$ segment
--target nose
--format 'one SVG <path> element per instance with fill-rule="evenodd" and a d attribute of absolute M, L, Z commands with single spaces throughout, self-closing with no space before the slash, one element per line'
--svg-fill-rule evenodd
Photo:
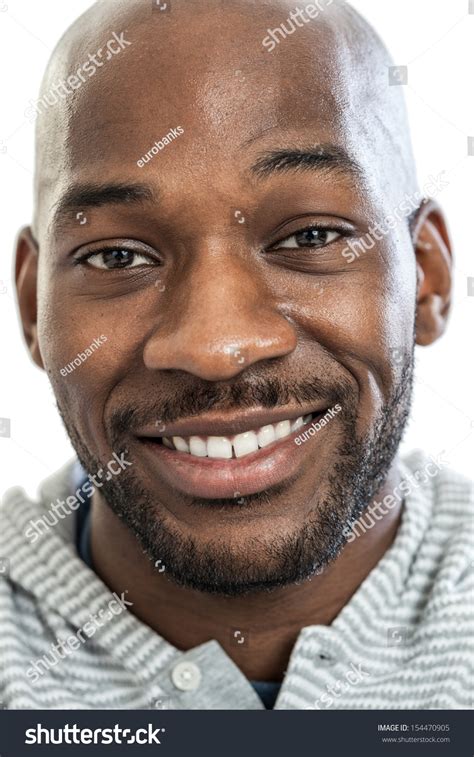
<path fill-rule="evenodd" d="M 278 309 L 277 305 L 262 277 L 251 263 L 231 254 L 214 254 L 210 251 L 193 262 L 186 272 L 182 271 L 179 282 L 174 279 L 166 289 L 166 312 L 161 312 L 157 328 L 150 336 L 144 348 L 144 361 L 147 368 L 154 370 L 182 370 L 208 381 L 221 381 L 231 379 L 258 362 L 289 355 L 296 347 L 297 337 L 294 327 Z"/>

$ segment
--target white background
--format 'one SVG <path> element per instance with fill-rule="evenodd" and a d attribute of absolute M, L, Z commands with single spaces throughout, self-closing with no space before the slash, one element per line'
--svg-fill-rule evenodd
<path fill-rule="evenodd" d="M 353 4 L 370 20 L 388 44 L 397 65 L 408 65 L 409 85 L 405 87 L 421 188 L 428 182 L 430 176 L 446 171 L 449 186 L 437 197 L 448 215 L 456 255 L 454 309 L 447 335 L 435 346 L 417 350 L 417 378 L 413 416 L 402 448 L 420 447 L 436 454 L 445 449 L 452 466 L 470 475 L 472 468 L 474 427 L 473 378 L 473 323 L 474 297 L 468 297 L 468 276 L 474 277 L 473 249 L 473 187 L 474 157 L 468 157 L 467 140 L 474 132 L 474 14 L 468 15 L 469 0 L 391 0 L 355 0 Z M 0 55 L 2 115 L 0 125 L 0 206 L 2 211 L 0 269 L 1 370 L 0 417 L 11 419 L 11 438 L 0 438 L 0 493 L 12 485 L 20 484 L 32 495 L 39 481 L 59 467 L 73 452 L 59 418 L 46 376 L 29 361 L 19 326 L 11 279 L 13 245 L 18 228 L 32 219 L 33 124 L 24 117 L 26 107 L 37 97 L 41 76 L 52 48 L 68 25 L 92 3 L 85 0 L 70 0 L 66 3 L 49 0 L 0 0 Z M 295 1 L 295 7 L 304 7 L 304 0 Z"/>

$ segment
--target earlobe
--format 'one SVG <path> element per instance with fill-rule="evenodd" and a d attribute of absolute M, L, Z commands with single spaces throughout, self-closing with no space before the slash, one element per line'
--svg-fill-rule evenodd
<path fill-rule="evenodd" d="M 431 344 L 443 335 L 446 327 L 451 305 L 452 279 L 452 254 L 450 238 L 442 211 L 434 201 L 428 199 L 420 208 L 415 219 L 413 231 L 413 243 L 416 257 L 418 281 L 416 333 L 416 344 L 424 346 Z"/>
<path fill-rule="evenodd" d="M 15 277 L 19 308 L 23 331 L 30 353 L 34 361 L 40 368 L 44 368 L 38 340 L 37 317 L 37 282 L 38 260 L 38 246 L 29 227 L 25 227 L 20 232 L 17 239 L 15 265 Z"/>

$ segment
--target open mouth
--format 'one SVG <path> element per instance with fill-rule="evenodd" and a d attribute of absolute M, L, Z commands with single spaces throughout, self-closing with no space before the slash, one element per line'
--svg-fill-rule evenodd
<path fill-rule="evenodd" d="M 324 412 L 300 416 L 295 419 L 288 419 L 232 435 L 208 436 L 201 435 L 148 437 L 145 441 L 163 445 L 171 450 L 189 455 L 196 458 L 206 458 L 218 460 L 228 460 L 242 458 L 255 453 L 293 435 L 324 415 Z"/>
<path fill-rule="evenodd" d="M 293 479 L 308 464 L 315 452 L 315 445 L 319 446 L 318 461 L 323 460 L 329 448 L 320 445 L 327 436 L 326 428 L 303 447 L 294 442 L 314 421 L 320 419 L 327 411 L 327 406 L 299 416 L 294 412 L 281 408 L 270 412 L 262 410 L 236 414 L 234 418 L 212 415 L 184 419 L 168 425 L 157 433 L 149 426 L 135 434 L 141 449 L 138 455 L 150 478 L 155 481 L 158 476 L 160 492 L 164 483 L 172 490 L 191 497 L 209 500 L 234 499 L 237 493 L 244 496 L 271 489 Z"/>

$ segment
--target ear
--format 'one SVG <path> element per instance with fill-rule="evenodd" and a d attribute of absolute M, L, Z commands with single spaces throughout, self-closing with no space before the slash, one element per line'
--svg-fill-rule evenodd
<path fill-rule="evenodd" d="M 16 248 L 15 277 L 19 308 L 23 331 L 30 353 L 34 361 L 40 368 L 44 369 L 38 341 L 37 326 L 37 284 L 38 256 L 39 252 L 37 244 L 29 227 L 25 227 L 19 232 Z"/>
<path fill-rule="evenodd" d="M 451 305 L 452 287 L 452 269 L 453 263 L 450 237 L 442 210 L 433 200 L 425 200 L 417 211 L 414 221 L 412 233 L 417 265 L 418 288 L 417 299 L 416 344 L 424 346 L 431 344 L 443 335 L 446 327 Z"/>

